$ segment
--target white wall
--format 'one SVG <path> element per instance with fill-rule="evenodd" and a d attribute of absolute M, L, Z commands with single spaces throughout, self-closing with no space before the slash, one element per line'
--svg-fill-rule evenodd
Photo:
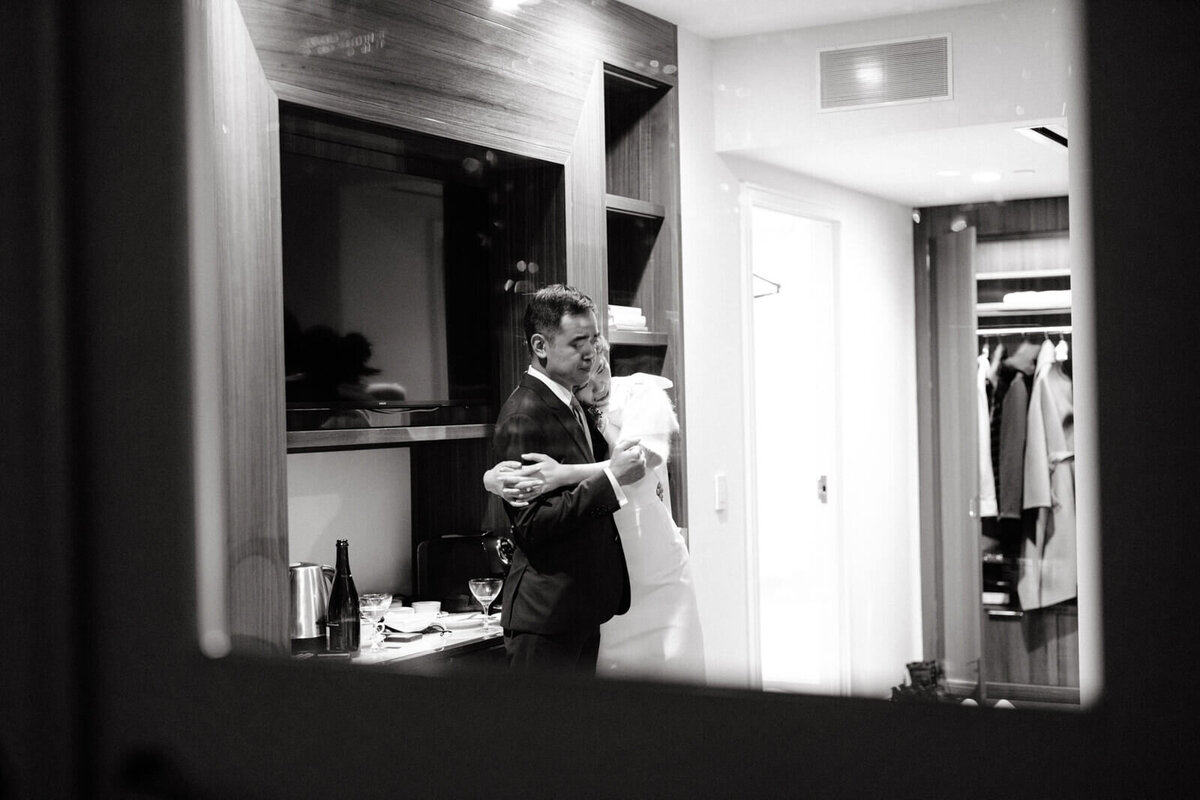
<path fill-rule="evenodd" d="M 689 544 L 704 633 L 709 679 L 730 685 L 749 686 L 749 650 L 746 527 L 746 432 L 742 389 L 746 375 L 742 339 L 738 178 L 715 152 L 711 43 L 680 29 L 678 38 L 681 187 L 681 241 L 684 325 Z M 729 481 L 727 510 L 714 511 L 714 478 L 723 472 Z"/>
<path fill-rule="evenodd" d="M 287 458 L 289 560 L 334 565 L 336 539 L 348 539 L 351 567 L 358 592 L 379 591 L 412 594 L 411 555 L 412 549 L 410 471 L 408 448 L 387 448 L 371 450 L 292 453 Z"/>
<path fill-rule="evenodd" d="M 718 151 L 738 150 L 999 123 L 1019 123 L 1064 116 L 1071 51 L 1061 46 L 1074 19 L 1064 1 L 1010 0 L 879 19 L 720 40 L 713 47 L 717 66 L 716 115 L 722 122 L 715 137 Z M 855 110 L 853 114 L 819 112 L 818 49 L 950 33 L 953 45 L 952 100 Z"/>
<path fill-rule="evenodd" d="M 739 686 L 749 681 L 747 639 L 746 531 L 747 525 L 743 385 L 745 373 L 740 265 L 739 185 L 743 181 L 795 196 L 840 224 L 837 295 L 841 462 L 840 483 L 844 549 L 849 567 L 851 692 L 880 697 L 904 677 L 904 663 L 921 656 L 914 307 L 910 208 L 741 159 L 717 155 L 716 144 L 729 136 L 728 127 L 770 126 L 778 108 L 741 109 L 734 119 L 721 114 L 716 88 L 726 77 L 714 72 L 714 44 L 681 30 L 679 34 L 683 290 L 684 295 L 690 540 L 712 677 Z M 729 477 L 729 510 L 714 512 L 712 485 L 718 472 Z"/>

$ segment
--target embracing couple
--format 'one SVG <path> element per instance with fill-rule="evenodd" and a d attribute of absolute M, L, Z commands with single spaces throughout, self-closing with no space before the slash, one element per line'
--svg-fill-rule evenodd
<path fill-rule="evenodd" d="M 703 646 L 686 545 L 670 513 L 666 467 L 671 435 L 679 429 L 663 378 L 643 374 L 613 379 L 592 300 L 572 287 L 553 284 L 533 295 L 523 317 L 525 338 L 531 365 L 500 411 L 492 443 L 501 462 L 484 475 L 484 486 L 505 500 L 515 547 L 503 593 L 502 624 L 509 667 L 514 672 L 565 671 L 614 677 L 703 682 Z"/>

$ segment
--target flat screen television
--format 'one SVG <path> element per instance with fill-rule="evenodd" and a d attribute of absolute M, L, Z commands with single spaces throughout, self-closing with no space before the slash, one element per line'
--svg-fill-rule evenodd
<path fill-rule="evenodd" d="M 284 102 L 280 113 L 283 276 L 287 417 L 289 430 L 484 423 L 494 422 L 502 376 L 495 360 L 499 308 L 497 284 L 513 251 L 513 188 L 525 204 L 545 186 L 551 195 L 561 182 L 562 166 L 489 148 L 371 123 Z"/>

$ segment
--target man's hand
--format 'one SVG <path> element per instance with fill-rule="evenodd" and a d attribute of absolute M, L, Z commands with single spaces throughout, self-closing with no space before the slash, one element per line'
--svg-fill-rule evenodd
<path fill-rule="evenodd" d="M 616 444 L 610 463 L 609 468 L 619 484 L 623 486 L 631 484 L 642 478 L 646 471 L 646 464 L 644 451 L 637 440 L 624 440 Z"/>

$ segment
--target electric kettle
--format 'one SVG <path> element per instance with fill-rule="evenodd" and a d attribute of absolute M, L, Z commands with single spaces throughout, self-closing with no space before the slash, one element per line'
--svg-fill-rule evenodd
<path fill-rule="evenodd" d="M 330 591 L 335 571 L 332 566 L 298 562 L 289 564 L 290 596 L 290 634 L 293 654 L 305 652 L 323 652 L 326 648 L 326 624 Z"/>

